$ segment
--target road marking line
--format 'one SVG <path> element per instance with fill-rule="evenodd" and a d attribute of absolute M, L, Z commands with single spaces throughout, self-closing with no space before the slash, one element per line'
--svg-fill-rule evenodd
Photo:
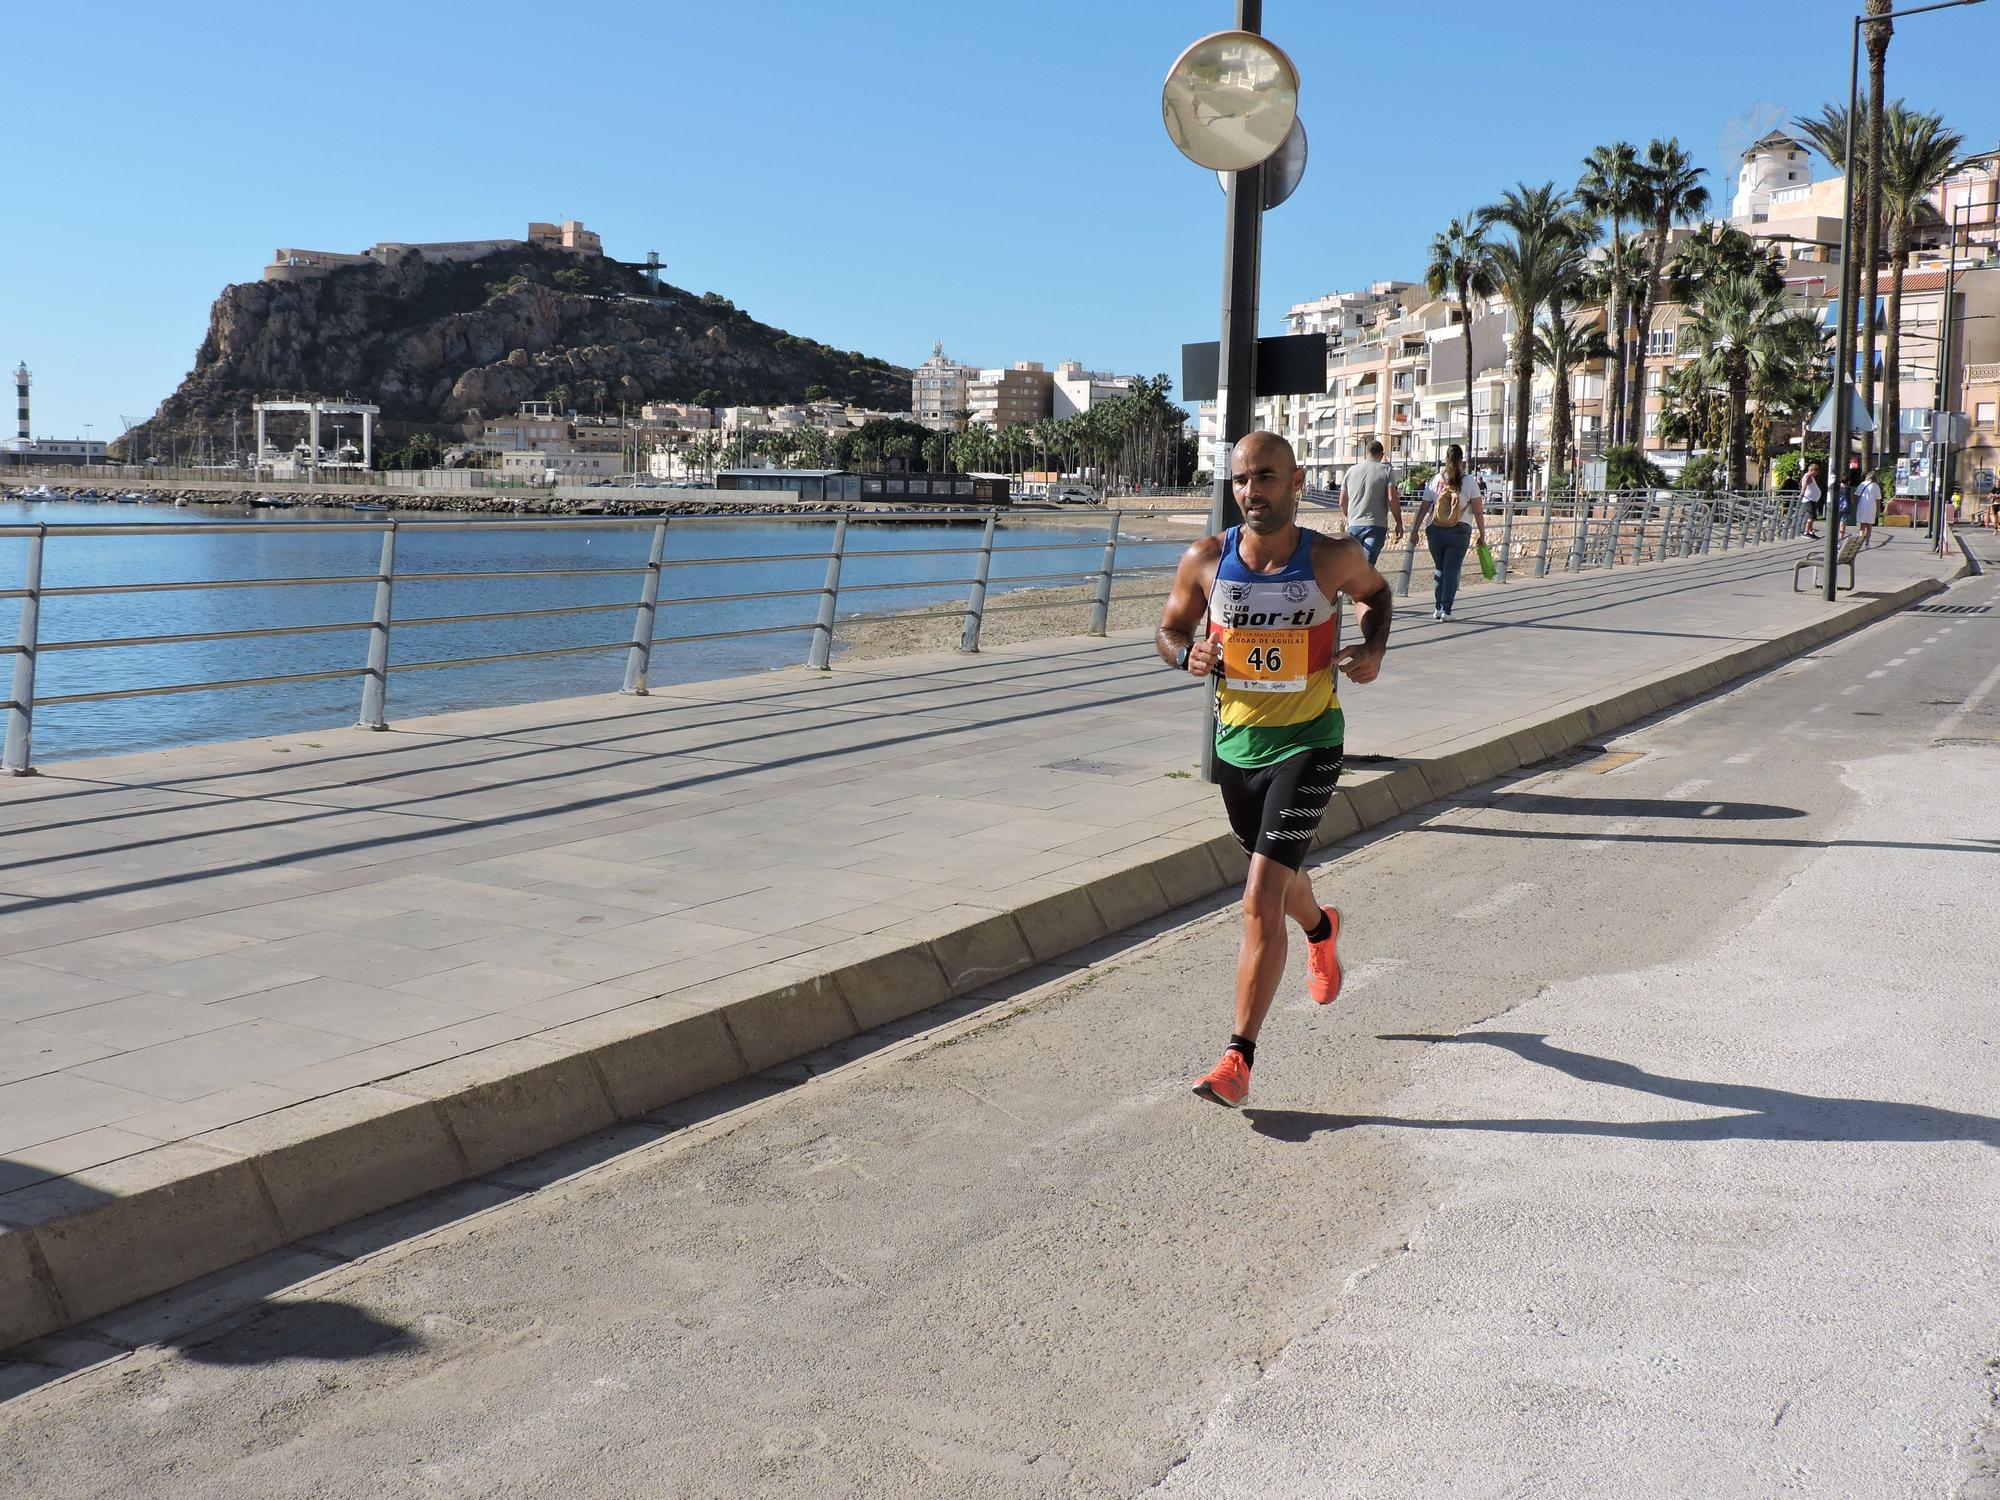
<path fill-rule="evenodd" d="M 1907 657 L 1898 657 L 1889 661 L 1885 665 L 1891 668 L 1900 666 L 1906 663 Z"/>
<path fill-rule="evenodd" d="M 1606 825 L 1600 836 L 1583 841 L 1579 847 L 1586 849 L 1596 849 L 1608 847 L 1618 838 L 1633 832 L 1636 825 L 1629 821 L 1620 820 Z"/>
<path fill-rule="evenodd" d="M 1670 789 L 1667 795 L 1669 799 L 1675 799 L 1688 797 L 1712 784 L 1712 778 L 1696 778 L 1681 783 Z M 1792 727 L 1804 727 L 1800 724 Z"/>
<path fill-rule="evenodd" d="M 1868 672 L 1867 677 L 1872 680 L 1883 677 L 1887 673 L 1882 669 L 1878 669 Z"/>
<path fill-rule="evenodd" d="M 1724 764 L 1731 765 L 1739 765 L 1746 764 L 1754 760 L 1761 751 L 1753 749 L 1726 758 Z M 1814 708 L 1814 712 L 1819 712 L 1822 705 Z"/>
<path fill-rule="evenodd" d="M 1842 695 L 1850 695 L 1860 690 L 1860 684 L 1854 684 L 1841 689 Z"/>
<path fill-rule="evenodd" d="M 1924 645 L 1935 644 L 1938 642 L 1939 637 L 1935 635 L 1925 639 Z"/>
<path fill-rule="evenodd" d="M 1935 735 L 1938 739 L 1950 738 L 1966 719 L 2000 684 L 2000 667 L 1996 667 L 1974 690 L 1957 711 L 1941 724 Z"/>
<path fill-rule="evenodd" d="M 1724 811 L 1724 805 L 1719 803 L 1711 803 L 1702 810 L 1701 817 L 1708 818 L 1718 816 Z"/>
<path fill-rule="evenodd" d="M 1484 899 L 1454 913 L 1454 920 L 1481 920 L 1498 915 L 1535 891 L 1533 882 L 1517 881 L 1498 888 Z"/>
<path fill-rule="evenodd" d="M 1823 713 L 1826 709 L 1827 705 L 1822 703 L 1813 707 L 1810 712 L 1816 714 Z"/>

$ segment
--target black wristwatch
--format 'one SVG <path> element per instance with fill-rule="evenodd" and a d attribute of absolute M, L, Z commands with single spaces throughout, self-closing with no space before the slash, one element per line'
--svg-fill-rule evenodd
<path fill-rule="evenodd" d="M 1192 642 L 1181 646 L 1175 660 L 1174 665 L 1177 671 L 1186 671 L 1192 648 Z"/>

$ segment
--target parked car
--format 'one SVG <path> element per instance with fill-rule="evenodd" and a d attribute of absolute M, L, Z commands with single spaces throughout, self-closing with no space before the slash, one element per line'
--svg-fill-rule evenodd
<path fill-rule="evenodd" d="M 1102 503 L 1100 497 L 1087 488 L 1073 485 L 1061 485 L 1054 489 L 1049 497 L 1053 503 L 1061 505 L 1097 505 Z"/>

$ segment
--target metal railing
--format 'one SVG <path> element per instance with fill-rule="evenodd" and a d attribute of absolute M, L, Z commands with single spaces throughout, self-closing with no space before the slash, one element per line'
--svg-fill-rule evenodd
<path fill-rule="evenodd" d="M 34 712 L 40 707 L 360 678 L 359 728 L 387 729 L 390 680 L 400 673 L 625 651 L 624 693 L 645 696 L 655 648 L 809 631 L 806 665 L 826 671 L 840 627 L 875 620 L 958 619 L 961 651 L 977 652 L 986 617 L 996 612 L 1090 607 L 1090 634 L 1106 634 L 1116 579 L 1168 578 L 1173 564 L 1121 563 L 1120 546 L 1179 544 L 1126 534 L 1124 510 L 1096 512 L 1074 541 L 1006 542 L 998 510 L 858 512 L 810 518 L 724 512 L 693 517 L 242 522 L 0 525 L 0 538 L 26 539 L 21 588 L 0 588 L 0 599 L 21 601 L 17 644 L 0 648 L 14 662 L 0 769 L 19 775 L 32 771 Z M 50 547 L 76 537 L 240 536 L 276 533 L 380 537 L 379 559 L 373 572 L 267 578 L 190 580 L 44 587 Z M 41 639 L 41 606 L 44 599 L 373 584 L 373 606 L 367 619 L 236 629 L 53 640 Z M 52 694 L 36 692 L 39 659 L 55 653 L 335 634 L 365 632 L 364 661 L 348 667 Z M 399 570 L 397 540 L 413 533 L 480 531 L 651 532 L 644 566 L 437 572 Z M 623 639 L 467 656 L 395 662 L 390 648 L 401 633 L 435 626 L 631 613 L 632 629 Z M 505 582 L 565 577 L 641 579 L 636 601 L 406 616 L 396 613 L 396 588 L 416 583 Z M 689 524 L 828 524 L 833 534 L 825 551 L 687 556 L 670 556 L 672 528 Z M 661 597 L 661 578 L 668 570 L 814 561 L 825 564 L 820 586 Z M 814 619 L 723 630 L 662 632 L 663 610 L 778 598 L 816 600 Z M 869 523 L 975 523 L 981 539 L 967 546 L 856 549 L 849 546 L 850 526 Z M 973 560 L 971 575 L 857 582 L 848 571 L 872 559 L 961 556 Z M 841 602 L 855 595 L 966 588 L 963 605 L 840 615 Z M 994 575 L 994 558 L 1090 553 L 1082 567 Z M 991 592 L 1036 587 L 1083 588 L 1085 596 L 994 601 Z M 1152 510 L 1143 519 L 1206 516 L 1206 510 Z"/>
<path fill-rule="evenodd" d="M 841 627 L 876 620 L 958 619 L 960 651 L 978 652 L 985 620 L 996 612 L 1090 607 L 1089 633 L 1106 634 L 1118 580 L 1156 580 L 1159 588 L 1115 597 L 1162 597 L 1175 565 L 1122 561 L 1121 547 L 1179 544 L 1125 533 L 1126 510 L 1093 512 L 1076 541 L 1006 542 L 998 512 L 858 512 L 809 518 L 727 512 L 692 517 L 464 518 L 435 520 L 0 524 L 0 536 L 27 542 L 20 588 L 0 588 L 0 600 L 20 600 L 17 643 L 0 647 L 14 661 L 0 770 L 31 773 L 35 710 L 39 708 L 254 687 L 360 679 L 359 728 L 387 729 L 391 680 L 396 674 L 624 651 L 623 693 L 646 695 L 655 648 L 809 632 L 806 665 L 826 671 Z M 1531 562 L 1535 575 L 1651 562 L 1796 535 L 1803 517 L 1793 498 L 1746 495 L 1691 497 L 1653 491 L 1562 497 L 1546 507 L 1509 494 L 1488 509 L 1489 535 L 1499 534 L 1497 582 Z M 380 538 L 374 571 L 323 575 L 43 586 L 50 547 L 81 537 L 241 536 L 312 533 Z M 48 599 L 245 589 L 320 588 L 374 586 L 366 619 L 153 634 L 44 640 L 41 603 Z M 48 694 L 36 691 L 36 665 L 47 654 L 366 632 L 361 662 L 325 669 Z M 399 570 L 398 539 L 414 534 L 483 531 L 648 532 L 644 565 L 580 569 L 536 568 L 435 572 Z M 458 625 L 623 613 L 633 616 L 630 632 L 618 639 L 464 656 L 395 661 L 391 648 L 399 633 Z M 474 582 L 494 586 L 530 578 L 639 578 L 637 600 L 398 616 L 398 585 Z M 826 549 L 738 556 L 674 556 L 673 529 L 690 524 L 829 524 L 832 536 Z M 661 580 L 668 570 L 815 561 L 825 568 L 818 586 L 662 597 Z M 778 599 L 814 599 L 813 619 L 720 630 L 662 632 L 662 612 L 691 606 Z M 852 525 L 978 524 L 979 541 L 966 546 L 857 549 L 848 544 Z M 857 581 L 849 571 L 871 560 L 920 556 L 970 558 L 970 576 Z M 855 595 L 965 588 L 963 604 L 841 616 L 841 602 Z M 995 557 L 1092 552 L 1094 566 L 994 575 Z M 1084 596 L 993 600 L 993 591 L 1034 587 L 1084 588 Z M 1204 508 L 1136 511 L 1131 519 L 1206 518 Z M 1396 591 L 1407 597 L 1416 555 L 1415 537 L 1406 550 Z M 1342 518 L 1311 512 L 1307 524 L 1341 526 Z"/>

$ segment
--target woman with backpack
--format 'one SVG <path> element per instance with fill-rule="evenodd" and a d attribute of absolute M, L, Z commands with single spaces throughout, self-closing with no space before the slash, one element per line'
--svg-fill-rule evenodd
<path fill-rule="evenodd" d="M 1434 561 L 1434 619 L 1450 620 L 1467 551 L 1475 542 L 1485 545 L 1484 480 L 1465 470 L 1461 445 L 1453 444 L 1447 447 L 1443 466 L 1427 481 L 1411 532 L 1422 531 Z"/>

